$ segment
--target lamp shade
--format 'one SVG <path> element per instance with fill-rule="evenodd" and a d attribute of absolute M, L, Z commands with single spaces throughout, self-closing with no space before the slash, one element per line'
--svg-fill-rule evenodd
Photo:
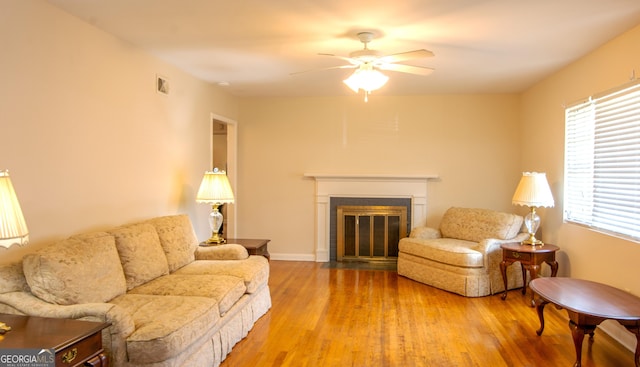
<path fill-rule="evenodd" d="M 545 173 L 529 172 L 523 172 L 523 175 L 512 198 L 512 203 L 515 205 L 519 205 L 533 207 L 554 207 L 554 200 Z"/>
<path fill-rule="evenodd" d="M 28 243 L 29 238 L 26 223 L 23 216 L 22 211 L 7 170 L 0 170 L 0 246 L 8 248 L 15 244 L 22 245 Z"/>
<path fill-rule="evenodd" d="M 234 197 L 232 189 L 225 171 L 221 171 L 215 168 L 214 170 L 205 172 L 204 176 L 198 191 L 196 199 L 197 203 L 208 203 L 212 204 L 233 203 L 234 201 Z"/>

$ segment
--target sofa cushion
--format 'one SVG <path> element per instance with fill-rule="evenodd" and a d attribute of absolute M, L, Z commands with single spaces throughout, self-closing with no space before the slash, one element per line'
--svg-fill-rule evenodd
<path fill-rule="evenodd" d="M 243 260 L 197 260 L 178 270 L 175 274 L 187 275 L 190 274 L 229 275 L 241 278 L 244 282 L 248 293 L 253 293 L 259 289 L 268 282 L 269 272 L 268 260 L 264 257 L 255 255 Z"/>
<path fill-rule="evenodd" d="M 126 283 L 123 271 L 116 248 L 114 237 L 105 232 L 98 232 L 70 237 L 25 256 L 23 260 L 23 268 L 26 280 L 33 294 L 45 301 L 62 305 L 69 305 L 81 303 L 105 302 L 126 292 Z"/>
<path fill-rule="evenodd" d="M 476 242 L 486 239 L 499 239 L 504 240 L 514 238 L 520 231 L 523 220 L 522 216 L 485 209 L 462 208 L 452 207 L 446 211 L 441 221 L 440 230 L 442 237 L 452 238 Z"/>
<path fill-rule="evenodd" d="M 484 258 L 483 253 L 477 250 L 478 243 L 469 241 L 449 238 L 440 238 L 438 239 L 414 239 L 408 240 L 404 239 L 399 242 L 399 250 L 400 252 L 409 254 L 441 263 L 453 265 L 468 268 L 480 268 L 484 266 Z"/>
<path fill-rule="evenodd" d="M 129 362 L 141 365 L 165 361 L 178 355 L 193 343 L 202 338 L 211 336 L 205 334 L 211 331 L 211 326 L 219 321 L 219 313 L 216 301 L 210 298 L 202 297 L 170 296 L 162 296 L 131 294 L 124 294 L 110 301 L 127 311 L 135 323 L 135 329 L 126 339 L 127 354 Z"/>
<path fill-rule="evenodd" d="M 115 242 L 116 246 L 124 272 L 128 290 L 154 279 L 163 275 L 168 274 L 169 270 L 166 256 L 155 228 L 151 224 L 145 223 L 138 223 L 117 228 L 109 231 L 115 238 Z"/>
<path fill-rule="evenodd" d="M 132 294 L 164 295 L 183 296 L 199 296 L 211 298 L 217 301 L 221 317 L 244 295 L 246 288 L 242 279 L 234 276 L 218 275 L 184 275 L 172 274 L 160 277 L 133 289 L 127 293 Z"/>
<path fill-rule="evenodd" d="M 189 218 L 187 215 L 176 215 L 172 216 L 159 217 L 151 219 L 146 222 L 154 226 L 158 234 L 168 262 L 169 271 L 172 272 L 190 263 L 195 260 L 195 251 L 199 243 L 196 236 Z"/>

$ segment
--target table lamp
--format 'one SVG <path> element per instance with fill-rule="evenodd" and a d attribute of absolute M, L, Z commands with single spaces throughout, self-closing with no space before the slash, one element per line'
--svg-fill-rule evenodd
<path fill-rule="evenodd" d="M 11 181 L 8 170 L 0 170 L 0 246 L 8 248 L 14 245 L 24 245 L 28 243 L 29 239 L 28 231 L 21 208 Z M 12 329 L 4 323 L 0 322 L 0 334 L 3 334 Z"/>
<path fill-rule="evenodd" d="M 220 228 L 223 222 L 223 216 L 218 209 L 221 204 L 234 202 L 234 196 L 227 176 L 225 171 L 214 168 L 214 170 L 205 172 L 204 176 L 197 194 L 196 201 L 199 203 L 207 203 L 212 205 L 212 210 L 209 216 L 209 222 L 213 236 L 206 241 L 206 244 L 215 245 L 227 242 L 219 233 Z"/>
<path fill-rule="evenodd" d="M 530 237 L 521 243 L 534 246 L 539 245 L 545 245 L 542 241 L 535 238 L 535 234 L 539 227 L 540 223 L 540 218 L 536 212 L 536 207 L 554 207 L 554 200 L 545 173 L 529 172 L 523 172 L 523 175 L 512 198 L 512 204 L 516 205 L 529 206 L 532 211 L 524 217 L 524 222 Z"/>
<path fill-rule="evenodd" d="M 0 246 L 8 248 L 15 244 L 20 245 L 24 245 L 28 243 L 29 238 L 28 231 L 20 205 L 11 181 L 8 170 L 0 170 Z"/>

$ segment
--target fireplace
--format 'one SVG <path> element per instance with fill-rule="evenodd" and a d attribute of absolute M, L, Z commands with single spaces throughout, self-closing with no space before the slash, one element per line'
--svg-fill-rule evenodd
<path fill-rule="evenodd" d="M 337 198 L 358 200 L 362 199 L 375 200 L 393 200 L 400 199 L 408 201 L 407 216 L 407 233 L 414 227 L 426 225 L 427 183 L 431 180 L 437 179 L 438 175 L 354 175 L 332 174 L 320 174 L 306 173 L 305 177 L 315 179 L 315 208 L 316 212 L 315 253 L 316 262 L 327 262 L 331 260 L 332 253 L 331 248 L 331 201 L 336 202 Z M 397 205 L 395 204 L 381 204 L 377 203 L 371 205 Z M 343 204 L 345 205 L 361 205 L 357 204 Z"/>
<path fill-rule="evenodd" d="M 366 198 L 330 197 L 330 261 L 380 261 L 395 262 L 397 258 L 397 246 L 400 238 L 404 237 L 410 232 L 411 214 L 411 198 Z"/>

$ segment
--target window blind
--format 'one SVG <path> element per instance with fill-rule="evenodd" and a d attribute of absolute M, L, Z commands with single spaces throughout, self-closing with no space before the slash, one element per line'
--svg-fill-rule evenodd
<path fill-rule="evenodd" d="M 569 107 L 565 111 L 565 162 L 564 219 L 600 230 L 631 238 L 640 241 L 640 83 L 636 82 Z"/>

